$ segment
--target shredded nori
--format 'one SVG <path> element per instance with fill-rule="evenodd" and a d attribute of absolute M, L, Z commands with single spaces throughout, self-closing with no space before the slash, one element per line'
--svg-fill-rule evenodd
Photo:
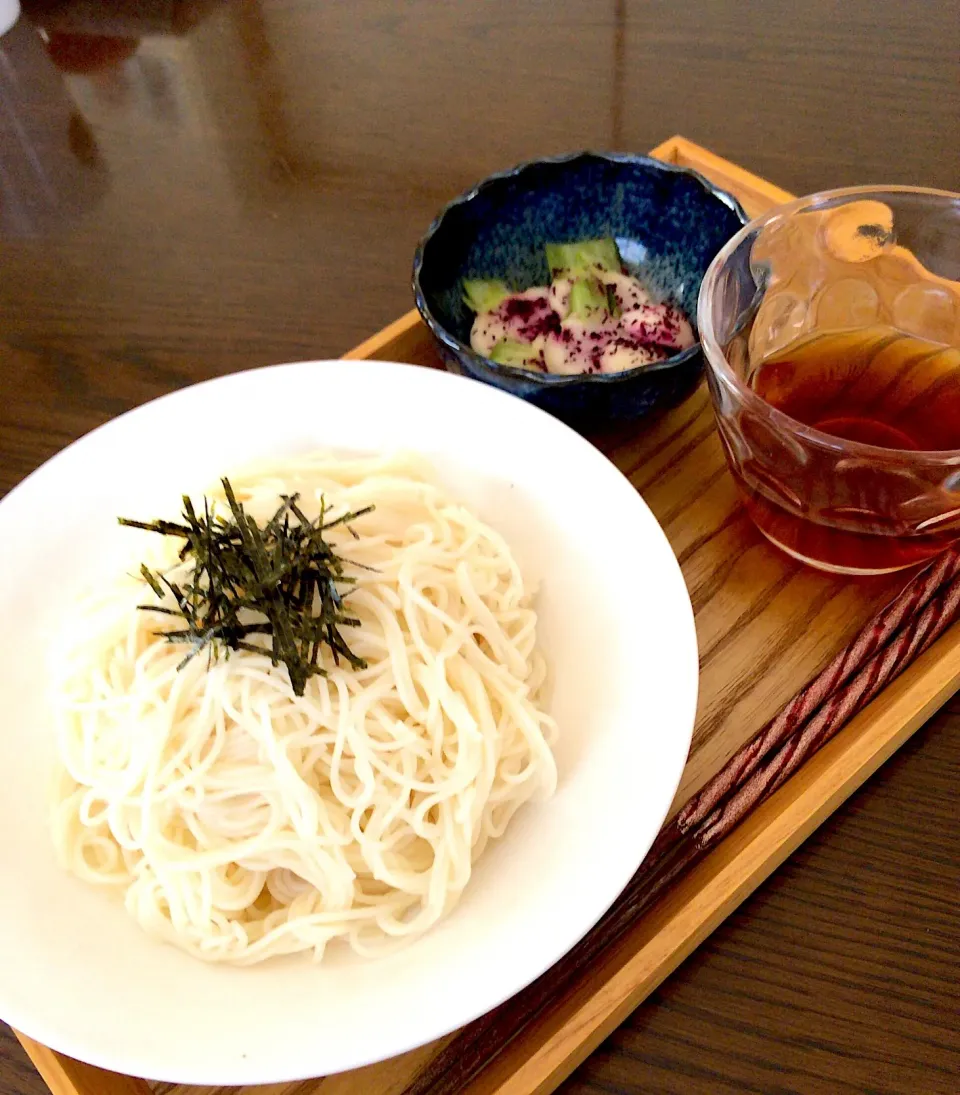
<path fill-rule="evenodd" d="M 213 515 L 208 499 L 200 516 L 188 496 L 183 498 L 183 523 L 160 520 L 146 522 L 118 517 L 119 524 L 185 540 L 179 556 L 181 562 L 193 562 L 186 579 L 179 583 L 142 565 L 140 573 L 159 601 L 172 597 L 176 608 L 159 605 L 138 605 L 139 610 L 177 617 L 185 626 L 157 633 L 168 641 L 191 647 L 178 670 L 205 649 L 211 659 L 235 649 L 269 653 L 274 665 L 285 664 L 294 694 L 302 696 L 310 676 L 327 674 L 319 662 L 320 649 L 326 645 L 338 666 L 342 657 L 352 668 L 365 668 L 366 662 L 352 653 L 339 629 L 360 624 L 343 605 L 357 579 L 344 573 L 345 563 L 323 536 L 328 530 L 343 525 L 356 537 L 350 523 L 373 510 L 372 505 L 327 521 L 325 501 L 316 521 L 309 520 L 298 505 L 299 495 L 280 495 L 282 503 L 262 529 L 244 510 L 227 479 L 221 479 L 231 515 Z M 247 640 L 254 635 L 269 636 L 270 647 L 261 647 Z"/>

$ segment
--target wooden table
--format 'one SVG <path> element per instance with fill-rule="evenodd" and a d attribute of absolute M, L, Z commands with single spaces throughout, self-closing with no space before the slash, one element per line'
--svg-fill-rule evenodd
<path fill-rule="evenodd" d="M 271 362 L 337 355 L 410 307 L 409 268 L 415 241 L 441 203 L 481 176 L 532 155 L 589 146 L 642 151 L 678 131 L 796 192 L 858 182 L 904 182 L 958 189 L 960 5 L 808 0 L 803 4 L 677 0 L 441 3 L 432 0 L 328 2 L 313 0 L 23 1 L 28 15 L 0 44 L 0 490 L 4 492 L 63 445 L 127 408 L 193 381 Z M 935 1093 L 960 1091 L 957 971 L 960 876 L 960 703 L 954 703 L 914 739 L 717 932 L 563 1087 L 566 1095 L 590 1092 Z M 46 1090 L 5 1027 L 0 1027 L 0 1095 L 40 1095 Z"/>

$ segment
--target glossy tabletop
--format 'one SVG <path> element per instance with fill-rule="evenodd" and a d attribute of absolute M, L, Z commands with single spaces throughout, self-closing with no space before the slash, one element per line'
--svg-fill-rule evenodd
<path fill-rule="evenodd" d="M 906 183 L 960 189 L 960 3 L 912 1 L 658 0 L 478 0 L 24 0 L 25 17 L 0 41 L 0 494 L 76 437 L 134 405 L 197 380 L 274 362 L 336 356 L 410 308 L 409 272 L 415 241 L 443 203 L 488 173 L 536 155 L 588 147 L 642 152 L 678 132 L 796 193 L 855 183 Z M 561 1089 L 573 1093 L 941 1093 L 960 1091 L 960 913 L 960 703 L 929 724 L 730 919 Z M 0 1095 L 38 1095 L 46 1090 L 5 1027 L 0 1026 Z M 56 970 L 38 971 L 56 993 Z"/>

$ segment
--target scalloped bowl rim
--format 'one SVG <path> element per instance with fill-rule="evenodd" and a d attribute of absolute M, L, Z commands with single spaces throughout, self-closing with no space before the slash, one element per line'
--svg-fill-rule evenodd
<path fill-rule="evenodd" d="M 702 350 L 702 340 L 698 339 L 691 347 L 664 360 L 609 374 L 591 374 L 581 373 L 569 375 L 545 374 L 498 363 L 479 353 L 447 330 L 434 316 L 420 284 L 425 249 L 436 234 L 448 214 L 456 208 L 468 204 L 485 191 L 532 168 L 547 166 L 562 166 L 582 159 L 592 159 L 625 165 L 651 168 L 658 172 L 688 176 L 695 180 L 705 192 L 731 209 L 741 222 L 740 232 L 751 220 L 739 200 L 694 169 L 662 161 L 650 156 L 621 153 L 602 153 L 583 150 L 556 156 L 532 159 L 488 176 L 444 205 L 419 240 L 415 253 L 412 280 L 416 306 L 424 322 L 437 339 L 457 355 L 466 354 L 480 362 L 490 371 L 545 387 L 560 387 L 585 383 L 618 384 L 641 373 L 664 372 L 688 361 Z"/>

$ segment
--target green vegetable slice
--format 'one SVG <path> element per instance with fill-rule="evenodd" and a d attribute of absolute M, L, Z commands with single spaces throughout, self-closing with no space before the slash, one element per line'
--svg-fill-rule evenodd
<path fill-rule="evenodd" d="M 467 306 L 477 314 L 481 314 L 495 310 L 504 299 L 510 295 L 510 290 L 504 282 L 497 280 L 465 279 L 463 283 L 463 299 Z"/>
<path fill-rule="evenodd" d="M 539 355 L 530 344 L 510 339 L 504 339 L 495 346 L 489 355 L 490 359 L 499 364 L 517 367 L 537 367 L 539 363 Z"/>
<path fill-rule="evenodd" d="M 591 276 L 585 276 L 576 278 L 572 284 L 569 303 L 569 316 L 580 319 L 586 319 L 592 314 L 599 312 L 612 314 L 610 294 L 599 278 Z M 612 302 L 616 307 L 616 298 Z"/>
<path fill-rule="evenodd" d="M 604 238 L 570 243 L 546 243 L 546 256 L 552 279 L 559 276 L 574 277 L 594 273 L 598 270 L 610 272 L 623 273 L 622 261 L 614 238 Z"/>

